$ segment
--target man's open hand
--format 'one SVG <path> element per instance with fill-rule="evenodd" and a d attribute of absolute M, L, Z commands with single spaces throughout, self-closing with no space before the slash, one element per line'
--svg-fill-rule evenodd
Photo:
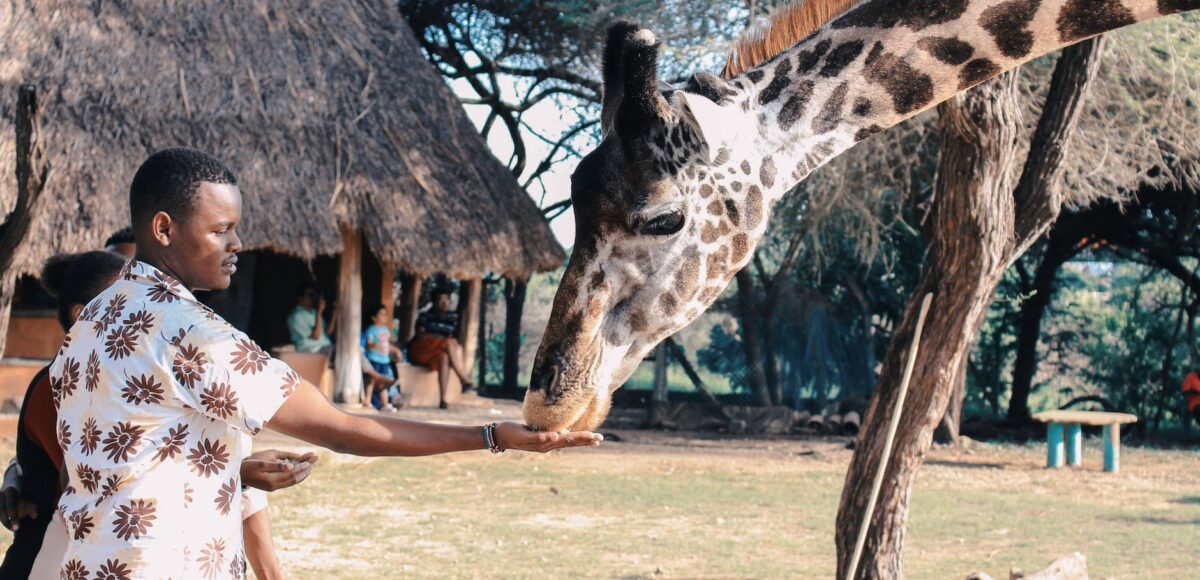
<path fill-rule="evenodd" d="M 558 448 L 571 447 L 598 446 L 603 440 L 603 436 L 597 433 L 587 432 L 573 432 L 561 433 L 532 431 L 522 424 L 511 422 L 505 422 L 496 424 L 495 435 L 499 446 L 503 449 L 511 449 L 544 453 Z"/>
<path fill-rule="evenodd" d="M 242 481 L 245 485 L 269 492 L 299 484 L 310 475 L 318 458 L 314 453 L 299 454 L 276 450 L 264 450 L 250 455 L 242 462 L 240 470 Z"/>

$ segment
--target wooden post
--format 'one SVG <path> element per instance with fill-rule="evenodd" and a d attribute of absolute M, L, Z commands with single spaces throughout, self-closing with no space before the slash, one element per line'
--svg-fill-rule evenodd
<path fill-rule="evenodd" d="M 1047 428 L 1047 468 L 1059 468 L 1063 466 L 1063 425 L 1060 423 L 1050 423 Z"/>
<path fill-rule="evenodd" d="M 401 279 L 402 284 L 401 293 L 399 319 L 399 344 L 405 344 L 414 336 L 416 320 L 419 312 L 422 277 L 416 274 L 404 273 Z"/>
<path fill-rule="evenodd" d="M 335 400 L 352 405 L 359 404 L 362 387 L 362 356 L 360 343 L 362 306 L 362 238 L 358 228 L 339 223 L 342 242 L 342 251 L 339 262 L 337 309 L 339 320 L 337 331 L 335 362 Z"/>
<path fill-rule="evenodd" d="M 1120 424 L 1115 423 L 1103 425 L 1104 455 L 1104 471 L 1109 472 L 1115 472 L 1119 471 L 1120 449 Z"/>
<path fill-rule="evenodd" d="M 650 406 L 647 421 L 647 427 L 663 427 L 667 421 L 667 408 L 669 392 L 668 374 L 671 354 L 670 349 L 666 343 L 661 343 L 655 348 L 654 369 L 654 387 L 650 401 Z"/>
<path fill-rule="evenodd" d="M 395 265 L 381 261 L 381 271 L 380 302 L 385 309 L 389 323 L 394 317 L 395 298 L 394 291 Z"/>
<path fill-rule="evenodd" d="M 487 313 L 491 295 L 489 287 L 494 281 L 486 280 L 481 280 L 481 296 L 478 321 L 478 339 L 477 343 L 478 363 L 478 377 L 476 383 L 482 389 L 487 383 L 488 354 L 487 349 L 489 331 L 487 321 Z"/>
<path fill-rule="evenodd" d="M 1082 435 L 1081 425 L 1077 423 L 1072 423 L 1067 425 L 1066 458 L 1068 466 L 1077 466 L 1081 465 L 1081 457 Z"/>
<path fill-rule="evenodd" d="M 507 396 L 516 397 L 519 392 L 519 367 L 521 340 L 521 323 L 527 288 L 527 279 L 516 280 L 508 278 L 506 288 L 506 314 L 504 364 L 503 368 L 504 380 L 503 388 Z"/>
<path fill-rule="evenodd" d="M 43 192 L 50 165 L 42 158 L 42 147 L 40 142 L 39 107 L 35 86 L 26 84 L 19 87 L 15 117 L 15 168 L 17 187 L 17 199 L 12 211 L 0 224 L 0 357 L 5 348 L 12 302 L 16 288 L 16 277 L 11 270 L 18 252 L 28 238 L 36 209 Z"/>
<path fill-rule="evenodd" d="M 474 279 L 461 282 L 458 293 L 459 297 L 458 309 L 459 317 L 459 326 L 457 339 L 463 350 L 463 361 L 466 374 L 470 375 L 474 368 L 478 351 L 479 315 L 482 286 L 482 279 Z"/>

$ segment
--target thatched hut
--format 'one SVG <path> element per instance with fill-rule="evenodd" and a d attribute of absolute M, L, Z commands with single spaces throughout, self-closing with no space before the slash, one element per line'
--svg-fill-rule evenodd
<path fill-rule="evenodd" d="M 52 253 L 98 248 L 108 234 L 128 224 L 127 186 L 135 169 L 151 151 L 184 144 L 213 153 L 237 172 L 244 197 L 243 239 L 248 250 L 260 250 L 259 269 L 290 260 L 304 269 L 338 254 L 338 290 L 338 307 L 355 326 L 363 296 L 362 271 L 375 272 L 376 285 L 365 293 L 388 299 L 394 270 L 416 276 L 438 272 L 472 281 L 489 272 L 519 277 L 560 266 L 564 256 L 538 209 L 492 153 L 438 73 L 423 59 L 414 36 L 393 2 L 338 0 L 323 2 L 236 0 L 229 2 L 113 2 L 48 0 L 0 5 L 0 28 L 6 41 L 0 48 L 0 134 L 11 136 L 16 89 L 19 83 L 33 83 L 43 97 L 42 139 L 51 168 L 43 213 L 35 218 L 32 240 L 15 259 L 19 273 L 32 274 Z M 11 170 L 0 181 L 0 208 L 11 209 L 16 195 Z M 15 164 L 12 139 L 0 139 L 0 168 Z M 292 289 L 271 278 L 275 301 L 290 302 Z M 344 343 L 338 348 L 357 348 L 357 331 L 350 327 Z M 464 285 L 477 297 L 478 282 Z"/>

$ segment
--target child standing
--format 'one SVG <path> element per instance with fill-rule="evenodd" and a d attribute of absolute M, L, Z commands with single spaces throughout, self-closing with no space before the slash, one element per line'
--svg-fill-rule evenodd
<path fill-rule="evenodd" d="M 371 325 L 364 331 L 365 355 L 375 372 L 387 378 L 387 382 L 374 377 L 365 382 L 367 403 L 375 407 L 375 395 L 378 394 L 379 404 L 376 408 L 386 411 L 394 411 L 395 409 L 391 402 L 392 397 L 398 393 L 395 382 L 395 374 L 391 365 L 392 355 L 400 356 L 399 352 L 391 343 L 391 331 L 386 308 L 380 304 L 371 307 Z"/>

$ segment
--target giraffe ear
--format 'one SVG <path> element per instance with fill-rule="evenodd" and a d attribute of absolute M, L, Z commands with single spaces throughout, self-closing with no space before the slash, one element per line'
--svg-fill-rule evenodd
<path fill-rule="evenodd" d="M 674 96 L 674 104 L 682 121 L 690 124 L 700 138 L 702 150 L 701 154 L 708 163 L 712 163 L 717 157 L 720 150 L 734 141 L 738 123 L 730 117 L 730 111 L 702 95 L 677 90 Z"/>

